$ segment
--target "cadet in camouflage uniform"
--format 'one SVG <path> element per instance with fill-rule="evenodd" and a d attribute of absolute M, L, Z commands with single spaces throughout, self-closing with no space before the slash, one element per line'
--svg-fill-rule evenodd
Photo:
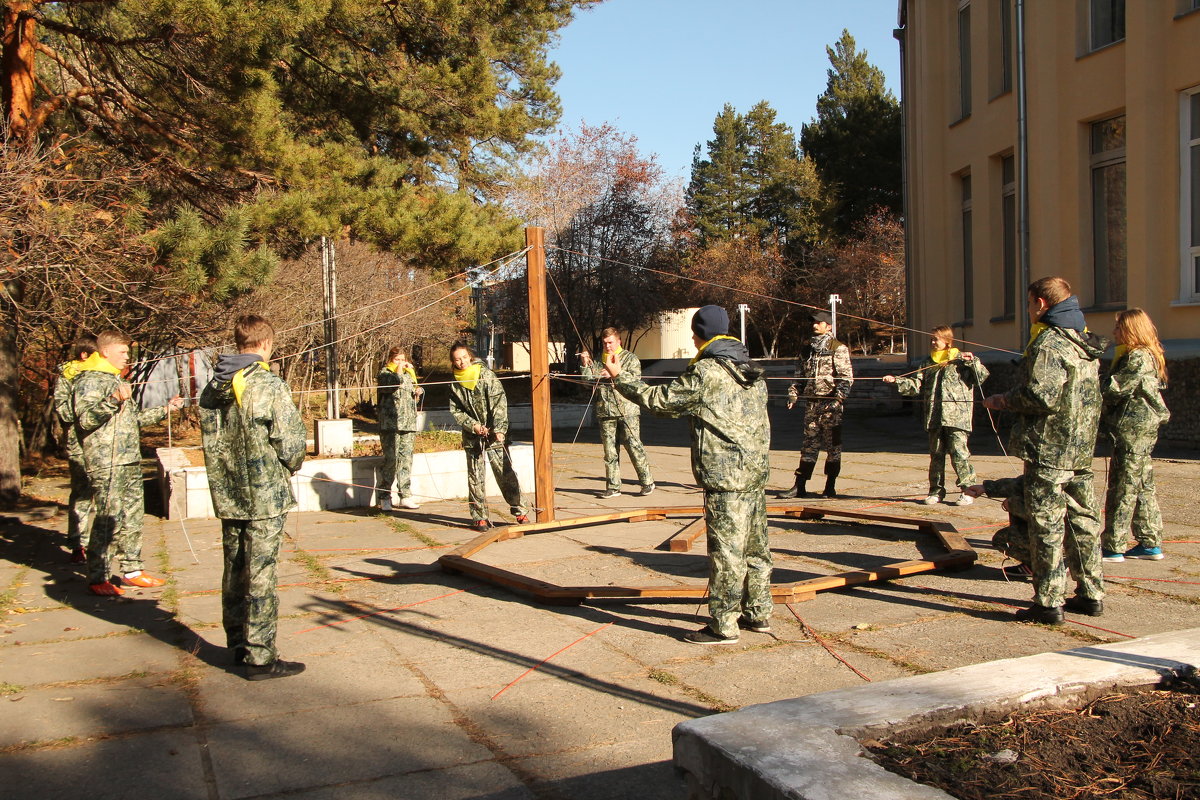
<path fill-rule="evenodd" d="M 1153 323 L 1143 310 L 1135 308 L 1119 313 L 1114 334 L 1118 347 L 1108 375 L 1102 385 L 1103 408 L 1102 425 L 1113 444 L 1105 507 L 1105 524 L 1102 537 L 1102 556 L 1105 561 L 1121 561 L 1127 558 L 1162 560 L 1162 518 L 1157 500 L 1151 453 L 1157 440 L 1159 427 L 1170 419 L 1170 415 L 1161 394 L 1166 378 L 1165 358 Z M 1126 551 L 1131 532 L 1138 544 Z"/>
<path fill-rule="evenodd" d="M 209 486 L 215 512 L 221 520 L 224 561 L 222 588 L 222 618 L 227 641 L 235 663 L 244 665 L 246 679 L 261 680 L 296 675 L 304 670 L 304 664 L 281 660 L 275 645 L 278 618 L 277 565 L 287 512 L 296 505 L 289 480 L 303 462 L 306 452 L 306 429 L 286 384 L 266 364 L 273 350 L 274 329 L 265 318 L 249 315 L 237 319 L 234 332 L 238 354 L 220 355 L 212 379 L 200 395 L 200 416 Z"/>
<path fill-rule="evenodd" d="M 1035 604 L 1016 613 L 1017 620 L 1061 624 L 1064 609 L 1095 616 L 1102 613 L 1104 591 L 1099 548 L 1100 520 L 1093 484 L 1092 462 L 1100 413 L 1098 362 L 1107 342 L 1086 332 L 1085 321 L 1068 283 L 1060 278 L 1042 278 L 1029 286 L 1028 311 L 1032 325 L 1031 339 L 1020 362 L 1017 386 L 1004 394 L 991 396 L 984 401 L 989 408 L 1014 411 L 1017 419 L 1012 435 L 1011 451 L 1025 462 L 1024 502 L 1029 515 Z M 1066 599 L 1066 567 L 1076 579 L 1076 596 Z"/>
<path fill-rule="evenodd" d="M 772 599 L 770 586 L 772 562 L 768 541 L 764 487 L 769 473 L 768 454 L 770 434 L 767 406 L 767 387 L 760 368 L 752 363 L 742 342 L 727 335 L 729 320 L 724 308 L 709 305 L 699 309 L 692 319 L 693 340 L 699 351 L 682 375 L 667 385 L 652 387 L 621 371 L 619 360 L 610 355 L 605 366 L 618 391 L 651 413 L 667 417 L 688 417 L 691 429 L 691 459 L 693 474 L 705 493 L 705 517 L 710 565 L 709 598 L 710 623 L 705 628 L 684 635 L 684 641 L 699 644 L 724 644 L 738 642 L 740 628 L 769 633 Z"/>
<path fill-rule="evenodd" d="M 976 484 L 977 478 L 970 461 L 968 438 L 972 428 L 974 388 L 981 385 L 990 373 L 972 353 L 962 353 L 954 346 L 953 330 L 947 326 L 940 326 L 932 331 L 930 356 L 923 360 L 911 376 L 884 376 L 882 381 L 896 384 L 900 394 L 907 396 L 920 395 L 923 401 L 925 427 L 928 433 L 930 457 L 928 497 L 924 501 L 928 506 L 941 502 L 945 496 L 945 460 L 949 453 L 956 475 L 958 488 L 963 489 Z M 958 505 L 970 505 L 973 498 L 964 491 L 958 500 Z"/>
<path fill-rule="evenodd" d="M 93 497 L 95 516 L 86 554 L 89 589 L 94 595 L 113 596 L 123 594 L 123 589 L 109 581 L 110 546 L 115 545 L 124 583 L 141 588 L 161 587 L 165 581 L 144 571 L 141 555 L 144 509 L 143 478 L 141 465 L 140 428 L 160 421 L 166 416 L 168 406 L 139 411 L 132 397 L 132 386 L 119 375 L 128 363 L 131 340 L 120 332 L 108 331 L 97 336 L 97 350 L 80 367 L 72 388 L 72 412 L 82 454 L 82 460 Z M 170 400 L 169 408 L 178 408 L 181 400 L 176 396 Z"/>
<path fill-rule="evenodd" d="M 853 370 L 848 347 L 833 338 L 831 314 L 821 311 L 812 314 L 813 336 L 801 349 L 795 372 L 795 380 L 788 392 L 790 410 L 802 397 L 806 402 L 803 439 L 800 462 L 796 471 L 795 486 L 778 494 L 782 498 L 807 497 L 805 485 L 814 472 L 819 451 L 826 451 L 824 497 L 836 497 L 836 480 L 841 470 L 842 440 L 842 427 L 844 404 L 853 383 Z"/>
<path fill-rule="evenodd" d="M 376 489 L 379 506 L 383 511 L 392 511 L 392 485 L 396 483 L 401 498 L 400 505 L 407 509 L 416 509 L 420 506 L 411 495 L 411 473 L 414 443 L 417 430 L 417 399 L 423 391 L 417 385 L 415 371 L 404 358 L 402 348 L 393 347 L 389 353 L 387 362 L 378 375 L 378 420 L 383 461 Z"/>
<path fill-rule="evenodd" d="M 81 446 L 75 424 L 72 399 L 74 381 L 87 358 L 96 350 L 95 339 L 90 336 L 77 340 L 72 346 L 71 354 L 76 358 L 59 366 L 59 377 L 55 385 L 54 400 L 55 411 L 63 427 L 70 474 L 70 486 L 68 528 L 68 544 L 71 549 L 70 562 L 75 563 L 86 563 L 86 547 L 90 537 L 94 507 L 91 489 L 83 463 Z"/>
<path fill-rule="evenodd" d="M 640 496 L 649 495 L 655 488 L 646 454 L 640 438 L 640 410 L 637 404 L 622 397 L 613 387 L 602 366 L 593 363 L 590 353 L 585 352 L 581 354 L 584 377 L 600 380 L 595 414 L 600 426 L 606 472 L 606 489 L 600 496 L 605 499 L 619 496 L 621 482 L 619 462 L 619 445 L 623 443 L 641 484 Z M 621 347 L 618 330 L 610 327 L 600 332 L 604 355 L 616 354 L 624 374 L 641 379 L 641 362 L 637 356 Z"/>
<path fill-rule="evenodd" d="M 455 380 L 450 386 L 450 412 L 462 429 L 462 444 L 466 455 L 468 472 L 469 508 L 473 527 L 482 531 L 490 528 L 486 495 L 486 463 L 490 465 L 502 494 L 518 524 L 528 523 L 527 511 L 522 501 L 519 483 L 507 445 L 508 417 L 507 399 L 501 382 L 464 344 L 453 345 L 450 352 Z"/>

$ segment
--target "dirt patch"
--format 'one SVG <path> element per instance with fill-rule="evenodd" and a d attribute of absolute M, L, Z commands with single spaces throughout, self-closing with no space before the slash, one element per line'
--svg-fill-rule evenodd
<path fill-rule="evenodd" d="M 1077 710 L 1052 710 L 1015 714 L 997 724 L 982 726 L 967 724 L 947 728 L 938 735 L 861 743 L 876 761 L 890 771 L 941 789 L 962 800 L 1017 798 L 1024 800 L 1057 800 L 1169 798 L 1195 800 L 1200 797 L 1200 686 L 1192 682 L 1178 682 L 1164 689 L 1133 690 L 1105 695 Z"/>

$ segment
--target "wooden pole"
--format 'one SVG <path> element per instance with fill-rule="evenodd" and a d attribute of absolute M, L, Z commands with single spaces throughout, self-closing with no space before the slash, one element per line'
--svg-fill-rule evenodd
<path fill-rule="evenodd" d="M 532 388 L 532 410 L 535 471 L 535 505 L 537 522 L 554 522 L 554 486 L 553 481 L 548 326 L 545 268 L 544 229 L 539 227 L 528 227 L 526 232 L 529 311 L 530 365 Z"/>

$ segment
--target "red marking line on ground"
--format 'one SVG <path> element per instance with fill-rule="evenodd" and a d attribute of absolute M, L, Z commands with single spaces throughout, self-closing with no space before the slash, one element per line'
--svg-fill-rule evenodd
<path fill-rule="evenodd" d="M 461 589 L 456 591 L 408 604 L 388 609 L 381 610 L 339 621 L 320 625 L 307 629 L 299 631 L 298 635 L 327 627 L 331 627 L 378 615 L 408 608 L 435 600 L 444 598 L 459 594 L 466 591 L 466 589 Z"/>
<path fill-rule="evenodd" d="M 496 693 L 491 699 L 494 700 L 526 676 L 536 670 L 556 656 L 579 643 L 609 627 L 614 624 L 615 621 L 606 624 L 588 633 L 557 651 L 544 659 L 540 662 L 527 670 Z"/>
<path fill-rule="evenodd" d="M 803 632 L 819 644 L 831 655 L 846 666 L 865 681 L 870 682 L 872 680 L 852 665 L 830 647 L 821 637 L 817 635 L 797 613 L 790 603 L 785 604 L 801 625 Z"/>
<path fill-rule="evenodd" d="M 1200 582 L 1177 580 L 1179 579 L 1166 579 L 1150 578 L 1127 576 L 1105 575 L 1105 578 L 1140 581 L 1166 582 L 1190 585 L 1200 585 Z"/>
<path fill-rule="evenodd" d="M 906 502 L 926 496 L 924 495 L 914 495 L 912 496 L 907 496 L 881 503 L 850 509 L 853 511 L 862 511 Z"/>
<path fill-rule="evenodd" d="M 1181 543 L 1196 544 L 1200 544 L 1200 541 L 1196 540 L 1163 540 L 1163 543 L 1168 544 Z"/>
<path fill-rule="evenodd" d="M 300 586 L 315 586 L 351 582 L 386 579 L 393 579 L 400 577 L 419 576 L 440 573 L 441 569 L 431 569 L 411 572 L 407 572 L 402 575 L 390 576 L 359 576 L 348 578 L 319 581 L 310 581 L 278 584 L 276 588 L 288 588 Z M 178 596 L 199 596 L 219 593 L 222 589 L 209 589 L 207 590 L 195 590 L 178 592 Z"/>
<path fill-rule="evenodd" d="M 1001 527 L 1006 526 L 1007 522 L 997 523 L 972 527 L 970 528 L 957 528 L 958 532 L 961 533 Z"/>
<path fill-rule="evenodd" d="M 966 597 L 958 593 L 947 590 L 940 590 L 925 586 L 921 586 L 916 584 L 902 584 L 904 585 L 923 590 L 940 594 L 952 596 L 971 601 L 980 602 L 978 598 L 970 597 Z M 1132 639 L 1139 637 L 1085 623 L 1077 620 L 1068 618 L 1067 621 L 1077 625 Z M 986 602 L 1011 608 L 1020 608 L 1020 606 L 997 600 L 986 600 Z"/>
<path fill-rule="evenodd" d="M 388 551 L 416 551 L 432 549 L 441 549 L 455 546 L 448 544 L 444 545 L 413 547 L 378 547 L 356 548 L 338 548 L 316 549 L 307 548 L 282 551 L 286 553 L 307 552 L 357 552 Z"/>

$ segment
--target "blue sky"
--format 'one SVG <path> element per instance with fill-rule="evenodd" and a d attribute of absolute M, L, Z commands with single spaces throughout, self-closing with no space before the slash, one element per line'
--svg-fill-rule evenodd
<path fill-rule="evenodd" d="M 590 124 L 611 123 L 624 132 L 636 135 L 643 154 L 656 153 L 668 176 L 688 179 L 694 145 L 711 139 L 713 119 L 727 101 L 743 114 L 759 100 L 766 100 L 796 132 L 815 116 L 815 101 L 825 88 L 828 63 L 825 47 L 834 43 L 846 27 L 873 64 L 884 70 L 889 88 L 899 97 L 899 53 L 892 31 L 896 24 L 897 0 L 608 0 L 582 13 L 561 32 L 561 40 L 550 56 L 564 72 L 557 86 L 563 109 L 560 126 L 576 128 L 582 119 Z"/>

